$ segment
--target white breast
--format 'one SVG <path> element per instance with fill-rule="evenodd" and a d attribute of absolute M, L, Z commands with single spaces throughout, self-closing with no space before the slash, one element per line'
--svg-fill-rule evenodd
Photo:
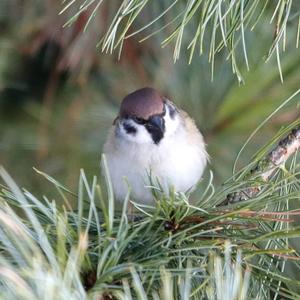
<path fill-rule="evenodd" d="M 113 129 L 104 148 L 108 164 L 116 199 L 120 201 L 124 201 L 128 188 L 124 179 L 126 177 L 132 189 L 132 198 L 136 201 L 142 203 L 150 203 L 153 201 L 150 189 L 145 186 L 149 186 L 149 172 L 151 172 L 153 178 L 158 178 L 166 193 L 171 185 L 178 191 L 185 192 L 198 182 L 201 177 L 207 162 L 207 156 L 202 136 L 192 121 L 185 122 L 184 119 L 179 119 L 180 124 L 176 130 L 167 130 L 165 136 L 157 146 L 154 143 L 146 144 L 133 143 L 127 140 L 116 138 Z M 169 119 L 166 119 L 166 128 L 170 128 L 177 125 Z M 191 134 L 188 131 L 193 130 Z"/>

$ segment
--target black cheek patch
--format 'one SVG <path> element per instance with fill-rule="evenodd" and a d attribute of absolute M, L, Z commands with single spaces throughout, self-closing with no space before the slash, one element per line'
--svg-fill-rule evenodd
<path fill-rule="evenodd" d="M 126 133 L 134 135 L 136 134 L 137 130 L 136 128 L 126 123 L 124 123 L 123 126 L 126 132 Z"/>

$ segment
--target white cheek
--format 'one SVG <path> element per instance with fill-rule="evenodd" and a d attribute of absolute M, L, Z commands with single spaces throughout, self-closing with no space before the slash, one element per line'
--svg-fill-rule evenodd
<path fill-rule="evenodd" d="M 122 123 L 120 124 L 118 129 L 116 130 L 119 130 L 119 134 L 125 139 L 128 141 L 140 144 L 147 143 L 153 143 L 153 141 L 150 135 L 146 129 L 143 125 L 137 124 L 132 121 L 129 121 L 130 125 L 132 126 L 136 129 L 136 133 L 134 134 L 127 133 L 122 125 Z"/>
<path fill-rule="evenodd" d="M 153 143 L 153 141 L 150 134 L 149 133 L 143 125 L 137 125 L 136 128 L 137 128 L 137 132 L 136 132 L 135 136 L 132 136 L 134 142 L 135 141 L 137 143 Z"/>
<path fill-rule="evenodd" d="M 173 119 L 170 117 L 169 109 L 170 108 L 166 107 L 166 113 L 164 118 L 165 122 L 165 132 L 164 136 L 167 137 L 169 137 L 173 135 L 176 131 L 177 130 L 180 123 L 180 120 L 178 115 L 176 112 Z"/>

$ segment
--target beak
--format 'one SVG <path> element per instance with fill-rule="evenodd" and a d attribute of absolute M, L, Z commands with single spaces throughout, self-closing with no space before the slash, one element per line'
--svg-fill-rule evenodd
<path fill-rule="evenodd" d="M 148 131 L 152 136 L 153 140 L 155 144 L 158 144 L 164 135 L 165 127 L 164 120 L 162 116 L 153 116 L 152 118 L 151 116 L 145 125 L 145 126 Z"/>
<path fill-rule="evenodd" d="M 165 126 L 163 118 L 160 116 L 152 116 L 154 117 L 150 117 L 147 123 L 147 124 L 149 128 L 154 127 L 152 128 L 158 130 L 163 133 L 165 129 Z"/>

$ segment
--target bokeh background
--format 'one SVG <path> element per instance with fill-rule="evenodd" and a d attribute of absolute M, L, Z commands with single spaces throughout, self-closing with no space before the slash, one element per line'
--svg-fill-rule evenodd
<path fill-rule="evenodd" d="M 90 176 L 99 174 L 99 164 L 102 147 L 108 130 L 117 113 L 120 102 L 126 94 L 144 86 L 155 87 L 190 114 L 204 134 L 211 159 L 209 169 L 213 170 L 215 183 L 220 184 L 231 175 L 233 163 L 237 153 L 251 132 L 280 104 L 300 87 L 300 50 L 296 48 L 297 30 L 297 17 L 288 22 L 286 50 L 281 55 L 281 64 L 284 82 L 280 78 L 275 55 L 266 64 L 263 58 L 267 54 L 273 35 L 274 25 L 269 23 L 271 10 L 261 19 L 257 30 L 246 34 L 247 51 L 249 56 L 250 70 L 246 69 L 243 56 L 237 53 L 237 61 L 245 82 L 240 84 L 225 53 L 221 53 L 215 57 L 213 81 L 211 67 L 207 55 L 197 56 L 188 65 L 188 52 L 183 48 L 178 61 L 174 63 L 173 58 L 174 44 L 161 48 L 165 32 L 160 33 L 139 44 L 141 35 L 125 40 L 120 58 L 117 52 L 110 54 L 102 53 L 96 46 L 115 11 L 116 1 L 107 1 L 88 27 L 86 33 L 82 32 L 91 11 L 84 11 L 71 27 L 62 27 L 76 12 L 76 7 L 58 15 L 63 6 L 60 1 L 50 0 L 39 1 L 0 0 L 0 164 L 4 166 L 19 184 L 36 193 L 46 193 L 49 184 L 34 172 L 33 167 L 49 174 L 72 189 L 76 189 L 80 167 Z M 265 125 L 246 148 L 239 162 L 239 166 L 249 162 L 253 154 L 271 138 L 281 126 L 287 125 L 299 117 L 299 108 L 296 98 Z M 161 1 L 154 1 L 139 19 L 150 20 L 161 11 Z M 192 36 L 194 29 L 192 24 L 185 32 L 184 37 Z M 299 2 L 292 7 L 299 13 Z"/>

